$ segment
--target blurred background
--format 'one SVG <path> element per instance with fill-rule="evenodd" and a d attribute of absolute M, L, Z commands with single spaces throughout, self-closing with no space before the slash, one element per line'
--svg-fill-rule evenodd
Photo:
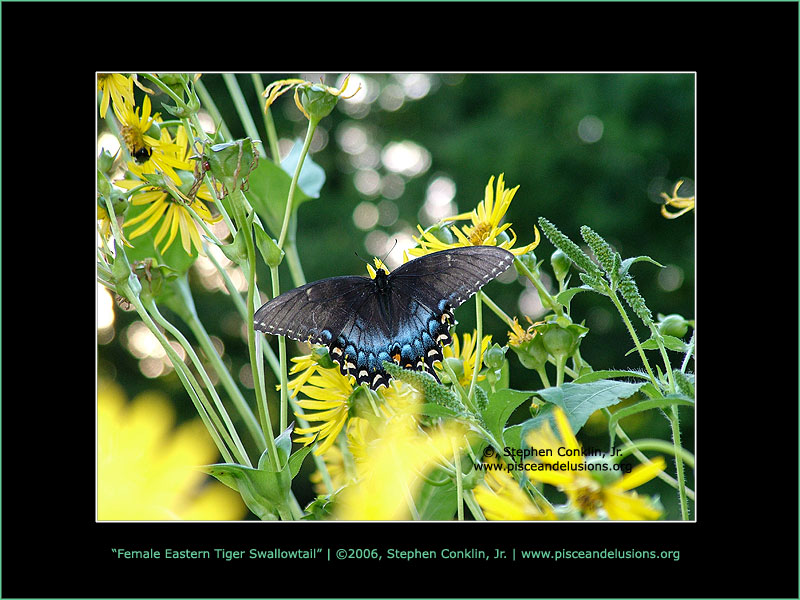
<path fill-rule="evenodd" d="M 365 274 L 364 264 L 354 253 L 366 258 L 384 255 L 397 243 L 386 261 L 391 268 L 400 263 L 403 249 L 413 246 L 418 224 L 424 228 L 448 216 L 472 210 L 482 200 L 489 177 L 505 173 L 506 187 L 520 186 L 507 216 L 521 246 L 533 242 L 536 220 L 542 215 L 581 246 L 580 225 L 589 225 L 625 257 L 648 255 L 667 268 L 637 262 L 631 272 L 654 315 L 676 313 L 694 319 L 694 212 L 669 221 L 660 214 L 661 192 L 671 193 L 678 180 L 685 180 L 680 196 L 694 195 L 695 100 L 693 74 L 352 74 L 346 94 L 363 87 L 354 98 L 340 101 L 333 113 L 319 124 L 310 155 L 327 173 L 321 196 L 298 208 L 297 246 L 307 282 L 335 275 Z M 164 353 L 134 313 L 125 311 L 100 287 L 98 291 L 98 377 L 118 384 L 129 397 L 154 389 L 171 398 L 180 421 L 197 415 Z M 200 258 L 189 273 L 199 314 L 248 399 L 253 397 L 244 326 L 208 259 Z M 637 354 L 624 355 L 634 346 L 611 303 L 595 294 L 585 292 L 572 299 L 572 317 L 592 329 L 581 345 L 582 356 L 596 369 L 641 368 Z M 484 289 L 509 315 L 537 320 L 544 314 L 536 292 L 511 270 Z M 276 101 L 272 111 L 283 154 L 305 135 L 306 121 L 288 93 Z M 201 78 L 235 139 L 246 136 L 222 76 L 208 73 Z M 621 422 L 630 436 L 670 439 L 668 422 L 652 411 Z M 510 352 L 511 388 L 536 390 L 541 384 L 535 373 L 524 369 Z M 266 141 L 258 98 L 249 74 L 236 75 L 262 138 Z M 591 420 L 578 438 L 586 445 L 603 447 L 607 442 L 605 422 Z M 264 83 L 295 76 L 339 87 L 344 74 L 261 74 Z M 506 327 L 489 311 L 485 311 L 484 330 L 503 346 L 507 341 Z M 677 516 L 674 490 L 656 481 L 645 491 L 660 494 L 669 515 Z M 553 248 L 544 236 L 535 256 L 543 260 L 543 278 L 556 286 L 548 261 Z M 693 413 L 682 413 L 683 445 L 693 451 Z M 472 331 L 475 312 L 466 307 L 456 311 L 460 332 Z M 115 152 L 114 140 L 100 120 L 98 146 Z M 312 489 L 295 486 L 301 505 L 313 498 Z M 167 96 L 152 96 L 153 110 L 169 118 L 160 106 Z M 281 272 L 282 290 L 294 287 L 287 268 Z M 262 291 L 270 289 L 267 268 L 258 273 Z M 631 316 L 641 340 L 650 336 L 639 320 Z M 178 317 L 164 309 L 164 314 L 192 339 Z M 297 343 L 289 341 L 290 356 L 301 353 Z M 244 278 L 234 273 L 234 279 L 245 292 Z M 683 356 L 671 353 L 677 367 Z M 572 285 L 581 285 L 573 270 Z M 143 92 L 136 89 L 137 106 Z"/>

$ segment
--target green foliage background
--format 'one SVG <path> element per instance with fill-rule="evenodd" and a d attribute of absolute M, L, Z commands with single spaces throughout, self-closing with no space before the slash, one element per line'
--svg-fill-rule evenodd
<path fill-rule="evenodd" d="M 367 129 L 377 146 L 409 139 L 430 152 L 430 169 L 406 180 L 403 194 L 397 199 L 398 222 L 383 231 L 390 235 L 403 225 L 416 227 L 428 184 L 440 174 L 449 177 L 457 186 L 455 201 L 460 212 L 472 210 L 481 199 L 490 176 L 504 173 L 508 187 L 521 185 L 507 215 L 522 245 L 530 243 L 537 218 L 544 215 L 575 242 L 581 242 L 579 227 L 587 223 L 626 257 L 644 254 L 683 271 L 683 285 L 668 293 L 658 284 L 658 267 L 640 262 L 631 271 L 652 313 L 680 313 L 694 319 L 694 212 L 672 221 L 661 217 L 659 192 L 670 192 L 677 179 L 688 179 L 682 195 L 694 188 L 694 74 L 430 74 L 431 90 L 419 99 L 406 98 L 399 110 L 385 110 L 373 102 L 368 113 L 355 119 L 340 106 L 320 124 L 328 143 L 311 158 L 325 169 L 327 179 L 320 198 L 306 203 L 298 209 L 297 246 L 308 282 L 333 275 L 364 274 L 364 265 L 354 254 L 369 255 L 363 243 L 366 233 L 355 226 L 352 215 L 359 202 L 381 200 L 360 195 L 353 182 L 354 171 L 337 142 L 337 131 L 353 122 Z M 634 346 L 610 303 L 594 294 L 584 292 L 572 301 L 572 317 L 592 328 L 580 349 L 595 369 L 640 368 L 638 356 L 624 354 Z M 241 321 L 226 296 L 193 286 L 198 311 L 210 334 L 218 336 L 225 344 L 225 359 L 235 376 L 248 362 L 246 344 L 240 336 Z M 116 338 L 99 349 L 99 373 L 114 376 L 133 395 L 143 389 L 161 388 L 173 397 L 184 417 L 193 416 L 193 408 L 174 372 L 155 381 L 143 378 L 134 359 Z M 303 138 L 306 126 L 289 93 L 277 101 L 273 113 L 279 138 Z M 220 74 L 201 77 L 235 137 L 246 136 Z M 485 290 L 507 313 L 521 317 L 516 303 L 522 287 L 493 282 Z M 654 414 L 631 432 L 636 437 L 669 438 L 668 423 Z M 523 369 L 510 353 L 512 388 L 535 389 L 541 385 L 534 372 Z M 589 114 L 603 121 L 603 136 L 595 143 L 584 143 L 578 135 L 578 123 Z M 263 140 L 267 140 L 249 73 L 237 75 Z M 507 341 L 505 329 L 489 310 L 484 312 L 484 330 L 502 345 Z M 471 331 L 475 320 L 471 303 L 455 312 L 462 331 Z M 684 447 L 693 449 L 692 412 L 685 412 L 682 423 Z M 580 439 L 590 446 L 607 442 L 602 426 L 594 438 L 588 425 Z M 552 247 L 544 237 L 536 253 L 548 273 Z M 393 74 L 365 74 L 370 81 L 383 87 L 399 81 Z M 116 312 L 118 333 L 132 321 L 135 313 Z M 661 499 L 673 515 L 674 492 L 665 487 Z M 258 273 L 261 290 L 269 291 L 269 274 L 265 267 Z M 261 74 L 265 84 L 298 74 Z M 293 288 L 287 268 L 281 272 L 282 290 Z M 164 96 L 153 97 L 153 111 L 160 111 Z M 644 339 L 649 336 L 634 316 L 634 324 Z M 325 84 L 337 85 L 337 75 L 325 77 Z M 289 353 L 297 354 L 296 344 L 289 342 Z M 319 75 L 302 74 L 305 79 L 318 80 Z M 302 504 L 304 490 L 295 490 Z M 670 354 L 679 367 L 680 355 Z M 269 380 L 267 390 L 274 390 L 274 380 Z M 180 326 L 179 318 L 165 315 Z M 572 285 L 581 285 L 574 273 Z"/>

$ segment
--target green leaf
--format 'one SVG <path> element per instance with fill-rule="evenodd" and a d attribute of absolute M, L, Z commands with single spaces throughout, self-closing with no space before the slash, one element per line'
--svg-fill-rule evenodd
<path fill-rule="evenodd" d="M 525 425 L 526 422 L 514 425 L 507 428 L 503 431 L 503 444 L 507 447 L 518 449 L 521 448 L 523 426 Z"/>
<path fill-rule="evenodd" d="M 571 383 L 587 383 L 603 379 L 618 377 L 634 377 L 644 379 L 649 379 L 647 375 L 643 373 L 635 371 L 619 370 L 602 370 L 592 372 L 577 378 Z"/>
<path fill-rule="evenodd" d="M 258 223 L 254 223 L 253 227 L 255 234 L 255 242 L 266 264 L 271 268 L 277 266 L 281 263 L 285 253 L 278 245 L 276 241 L 268 235 Z"/>
<path fill-rule="evenodd" d="M 563 409 L 574 433 L 578 432 L 593 413 L 597 410 L 618 404 L 622 400 L 635 394 L 644 383 L 631 383 L 609 380 L 600 380 L 582 384 L 566 383 L 559 387 L 550 387 L 535 393 L 545 401 Z M 526 422 L 527 426 L 523 428 L 522 437 L 524 438 L 533 425 L 545 418 L 553 418 L 546 409 L 550 407 L 544 406 L 538 416 Z"/>
<path fill-rule="evenodd" d="M 560 293 L 556 297 L 556 301 L 563 306 L 564 306 L 569 310 L 571 299 L 576 295 L 581 292 L 588 291 L 594 291 L 590 286 L 586 285 L 584 286 L 569 288 Z"/>
<path fill-rule="evenodd" d="M 204 466 L 200 469 L 240 493 L 244 502 L 252 512 L 262 520 L 277 520 L 277 507 L 288 507 L 289 494 L 291 482 L 288 468 L 276 472 L 260 469 L 255 469 L 236 464 L 225 463 Z"/>
<path fill-rule="evenodd" d="M 511 415 L 522 403 L 531 398 L 537 392 L 526 391 L 522 391 L 511 389 L 503 389 L 489 395 L 489 402 L 488 406 L 482 415 L 488 430 L 494 435 L 497 440 L 502 440 L 505 424 Z"/>
<path fill-rule="evenodd" d="M 419 406 L 420 414 L 435 418 L 443 417 L 446 418 L 456 418 L 460 414 L 439 404 L 433 403 L 424 403 Z"/>
<path fill-rule="evenodd" d="M 661 335 L 663 343 L 666 349 L 684 354 L 689 350 L 689 346 L 682 340 L 673 336 L 662 334 Z M 652 337 L 640 344 L 643 350 L 658 350 L 659 348 L 658 342 Z M 626 356 L 632 354 L 638 350 L 634 347 L 626 353 Z"/>
<path fill-rule="evenodd" d="M 637 262 L 647 261 L 660 267 L 665 268 L 664 266 L 651 258 L 647 256 L 637 256 L 639 257 L 630 258 L 623 260 L 619 272 L 620 277 L 624 276 L 628 271 L 631 265 Z"/>
<path fill-rule="evenodd" d="M 262 219 L 275 238 L 279 235 L 282 226 L 286 204 L 291 183 L 291 178 L 282 168 L 267 160 L 261 160 L 249 177 L 249 191 L 247 196 L 256 212 Z M 295 191 L 293 203 L 293 211 L 303 203 L 313 198 L 305 193 L 300 185 Z"/>
<path fill-rule="evenodd" d="M 291 478 L 294 479 L 298 473 L 307 455 L 310 453 L 314 446 L 311 444 L 300 449 L 289 457 L 289 466 Z"/>
<path fill-rule="evenodd" d="M 627 417 L 642 412 L 655 409 L 664 409 L 673 405 L 694 407 L 695 404 L 693 400 L 681 394 L 671 394 L 662 398 L 645 400 L 636 403 L 630 406 L 614 411 L 609 421 L 608 426 L 610 441 L 610 446 L 613 446 L 615 439 L 615 429 L 618 422 Z"/>
<path fill-rule="evenodd" d="M 309 154 L 307 154 L 298 178 L 298 185 L 303 192 L 312 198 L 319 198 L 321 189 L 325 182 L 326 177 L 324 169 L 315 163 L 314 163 Z M 295 172 L 302 151 L 303 141 L 298 138 L 287 156 L 281 162 L 281 168 L 292 178 Z"/>
<path fill-rule="evenodd" d="M 444 485 L 434 485 L 424 480 L 415 502 L 421 521 L 451 521 L 457 509 L 457 489 L 452 480 L 448 480 Z M 442 470 L 436 469 L 426 476 L 432 480 L 437 481 L 443 479 Z"/>

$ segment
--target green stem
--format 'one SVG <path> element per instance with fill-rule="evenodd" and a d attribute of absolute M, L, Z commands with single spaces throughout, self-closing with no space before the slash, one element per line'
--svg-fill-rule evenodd
<path fill-rule="evenodd" d="M 195 84 L 195 89 L 202 104 L 208 112 L 213 122 L 218 128 L 224 139 L 229 140 L 233 138 L 223 118 L 212 97 L 208 92 L 203 83 L 201 77 Z"/>
<path fill-rule="evenodd" d="M 266 441 L 272 467 L 276 470 L 280 469 L 280 462 L 275 442 L 266 394 L 259 372 L 260 353 L 257 352 L 256 343 L 256 332 L 254 326 L 254 317 L 255 270 L 256 261 L 255 245 L 252 235 L 252 228 L 248 226 L 244 205 L 245 200 L 241 191 L 237 189 L 230 193 L 230 203 L 234 211 L 234 216 L 241 232 L 243 232 L 247 251 L 248 291 L 246 304 L 247 312 L 246 329 L 251 369 L 262 428 Z"/>
<path fill-rule="evenodd" d="M 266 440 L 257 420 L 249 405 L 242 394 L 230 373 L 223 363 L 206 330 L 196 313 L 187 278 L 183 277 L 176 281 L 177 288 L 183 304 L 186 308 L 186 315 L 179 313 L 192 331 L 208 359 L 212 364 L 219 379 L 237 409 L 257 447 L 260 455 L 266 447 Z"/>
<path fill-rule="evenodd" d="M 223 73 L 223 79 L 234 103 L 235 108 L 246 133 L 251 140 L 255 141 L 259 139 L 259 135 L 254 121 L 249 108 L 243 95 L 235 74 L 229 73 Z M 259 155 L 265 158 L 266 152 L 260 144 Z"/>
<path fill-rule="evenodd" d="M 199 415 L 223 458 L 228 462 L 234 462 L 233 457 L 221 435 L 228 437 L 221 424 L 209 405 L 208 401 L 200 391 L 198 383 L 190 378 L 191 373 L 153 321 L 137 294 L 132 294 L 129 287 L 126 296 L 136 309 L 141 319 L 163 347 L 185 389 L 186 389 Z M 230 447 L 234 446 L 229 440 Z"/>
<path fill-rule="evenodd" d="M 682 519 L 688 521 L 688 505 L 686 495 L 685 477 L 682 458 L 680 450 L 682 450 L 680 426 L 677 406 L 672 405 L 668 415 L 672 429 L 676 475 L 679 485 L 678 489 L 680 502 Z"/>
<path fill-rule="evenodd" d="M 542 365 L 536 369 L 536 370 L 539 375 L 542 382 L 544 388 L 550 388 L 550 383 L 544 365 Z"/>
<path fill-rule="evenodd" d="M 649 464 L 652 462 L 639 448 L 639 443 L 634 443 L 621 426 L 618 423 L 615 429 L 616 434 L 625 444 L 625 448 L 631 448 L 630 452 L 643 464 Z M 678 481 L 665 472 L 661 471 L 656 476 L 676 490 L 680 487 Z M 602 410 L 607 419 L 611 419 L 611 414 L 607 407 Z M 687 488 L 687 496 L 694 501 L 694 494 L 692 490 Z M 663 442 L 669 449 L 673 449 L 673 445 L 667 442 Z"/>
<path fill-rule="evenodd" d="M 278 337 L 279 359 L 279 376 L 281 384 L 280 391 L 280 431 L 285 431 L 288 421 L 288 382 L 287 365 L 286 338 L 282 335 Z M 280 294 L 279 271 L 278 266 L 270 267 L 271 280 L 273 293 L 273 298 L 275 298 Z"/>
<path fill-rule="evenodd" d="M 650 379 L 654 386 L 658 387 L 658 383 L 653 373 L 643 349 L 633 326 L 617 296 L 614 292 L 609 291 L 609 295 L 608 296 L 619 312 L 628 331 L 636 347 L 641 359 Z"/>
<path fill-rule="evenodd" d="M 475 294 L 476 314 L 476 355 L 475 364 L 473 369 L 472 378 L 468 395 L 471 403 L 472 403 L 474 396 L 474 390 L 477 383 L 478 373 L 480 371 L 482 364 L 482 309 L 481 296 L 480 292 Z"/>
<path fill-rule="evenodd" d="M 464 499 L 471 513 L 476 521 L 485 521 L 487 520 L 480 506 L 475 498 L 474 493 L 472 489 L 465 491 Z"/>
<path fill-rule="evenodd" d="M 266 107 L 266 100 L 262 94 L 265 89 L 260 74 L 255 73 L 250 75 L 256 92 L 259 99 L 260 107 L 262 111 L 266 133 L 272 160 L 276 165 L 280 165 L 280 155 L 277 134 L 270 109 Z"/>
<path fill-rule="evenodd" d="M 536 288 L 546 308 L 552 310 L 559 316 L 563 316 L 563 307 L 552 297 L 536 275 L 530 271 L 524 263 L 517 257 L 515 257 L 515 264 L 523 273 L 526 277 Z"/>
<path fill-rule="evenodd" d="M 666 441 L 658 439 L 640 439 L 626 444 L 619 449 L 619 454 L 614 457 L 614 462 L 619 462 L 636 450 L 645 451 L 645 450 L 662 452 L 667 453 L 673 452 L 674 448 L 672 444 Z M 689 468 L 694 469 L 695 465 L 694 456 L 684 448 L 680 448 L 680 455 L 681 459 Z"/>
<path fill-rule="evenodd" d="M 309 123 L 301 153 L 291 183 L 287 199 L 286 207 L 280 235 L 278 242 L 278 246 L 282 249 L 285 241 L 293 208 L 293 200 L 297 188 L 297 184 L 302 167 L 309 150 L 313 135 L 318 123 L 317 120 L 311 119 Z"/>
<path fill-rule="evenodd" d="M 171 334 L 179 343 L 191 360 L 204 383 L 224 424 L 219 424 L 220 430 L 224 435 L 240 464 L 251 467 L 252 465 L 230 417 L 206 371 L 194 350 L 180 331 L 171 323 L 162 316 L 152 297 L 145 297 L 143 302 L 149 313 L 153 315 L 155 321 Z M 199 389 L 199 384 L 193 374 L 189 371 L 190 381 Z M 211 415 L 217 414 L 209 411 Z"/>
<path fill-rule="evenodd" d="M 665 368 L 669 383 L 669 389 L 670 393 L 674 393 L 676 390 L 676 386 L 670 361 L 660 333 L 657 329 L 654 324 L 650 324 L 651 335 L 653 339 L 655 339 L 664 362 Z"/>
<path fill-rule="evenodd" d="M 513 319 L 508 315 L 482 291 L 478 291 L 475 296 L 480 295 L 482 299 L 491 310 L 506 323 L 510 330 L 513 326 Z"/>
<path fill-rule="evenodd" d="M 464 521 L 464 493 L 462 477 L 461 460 L 461 455 L 455 443 L 451 442 L 454 455 L 454 460 L 457 496 L 457 517 L 458 521 Z"/>
<path fill-rule="evenodd" d="M 185 101 L 172 90 L 169 86 L 165 84 L 156 76 L 152 74 L 145 73 L 141 73 L 142 76 L 156 84 L 158 87 L 174 101 L 178 107 L 185 107 L 186 105 Z"/>

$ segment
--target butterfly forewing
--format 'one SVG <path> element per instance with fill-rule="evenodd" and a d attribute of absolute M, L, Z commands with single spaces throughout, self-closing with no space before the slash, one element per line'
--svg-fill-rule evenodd
<path fill-rule="evenodd" d="M 502 248 L 491 246 L 470 246 L 446 250 L 426 255 L 404 264 L 391 273 L 390 280 L 393 287 L 398 284 L 408 290 L 416 290 L 416 296 L 431 303 L 446 299 L 454 309 L 458 307 L 484 285 L 508 269 L 514 258 L 513 254 Z"/>
<path fill-rule="evenodd" d="M 372 389 L 387 385 L 390 377 L 382 367 L 382 362 L 392 360 L 406 368 L 425 370 L 435 376 L 432 363 L 443 358 L 442 346 L 452 342 L 449 332 L 454 309 L 465 301 L 486 283 L 506 270 L 513 261 L 513 255 L 504 249 L 488 246 L 475 246 L 447 250 L 420 257 L 401 266 L 387 276 L 380 272 L 374 281 L 363 277 L 335 277 L 308 284 L 285 293 L 267 303 L 256 312 L 254 325 L 257 330 L 298 340 L 325 344 L 343 374 L 354 376 L 358 383 L 368 383 Z"/>
<path fill-rule="evenodd" d="M 374 286 L 370 280 L 364 277 L 346 276 L 325 279 L 305 285 L 280 295 L 262 306 L 254 315 L 254 329 L 267 333 L 285 336 L 300 341 L 326 344 L 337 337 L 353 316 L 354 308 L 367 297 Z"/>

